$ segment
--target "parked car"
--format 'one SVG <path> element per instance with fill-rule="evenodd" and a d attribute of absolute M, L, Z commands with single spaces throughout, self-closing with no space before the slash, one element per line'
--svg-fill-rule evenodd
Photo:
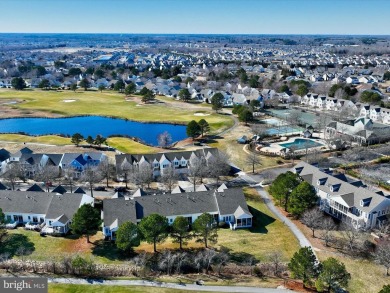
<path fill-rule="evenodd" d="M 106 191 L 105 187 L 103 186 L 98 186 L 94 188 L 94 191 Z"/>
<path fill-rule="evenodd" d="M 127 192 L 127 189 L 124 187 L 118 187 L 113 190 L 116 192 Z"/>

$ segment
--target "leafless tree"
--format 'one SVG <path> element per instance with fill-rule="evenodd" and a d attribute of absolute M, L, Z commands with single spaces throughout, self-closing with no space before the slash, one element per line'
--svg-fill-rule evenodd
<path fill-rule="evenodd" d="M 122 176 L 125 183 L 126 188 L 128 188 L 128 183 L 130 179 L 130 174 L 133 172 L 134 168 L 132 164 L 125 158 L 120 165 L 118 172 L 119 172 L 120 176 Z"/>
<path fill-rule="evenodd" d="M 221 275 L 222 268 L 226 265 L 230 258 L 229 254 L 227 252 L 223 251 L 219 253 L 216 260 L 217 264 L 217 266 L 218 274 Z"/>
<path fill-rule="evenodd" d="M 224 153 L 220 151 L 219 152 L 209 159 L 208 166 L 208 172 L 210 177 L 215 179 L 216 180 L 216 184 L 219 185 L 219 180 L 221 176 L 225 176 L 228 175 L 231 168 L 230 163 L 229 165 L 229 160 L 228 156 Z"/>
<path fill-rule="evenodd" d="M 386 276 L 389 276 L 390 262 L 390 242 L 386 242 L 386 243 L 379 244 L 376 249 L 376 251 L 374 255 L 375 257 L 375 261 L 379 264 L 385 267 L 386 271 Z"/>
<path fill-rule="evenodd" d="M 171 134 L 167 131 L 162 132 L 164 133 L 159 134 L 157 138 L 158 142 L 158 145 L 161 147 L 166 148 L 170 146 L 172 142 L 172 138 Z"/>
<path fill-rule="evenodd" d="M 73 192 L 74 180 L 76 176 L 76 172 L 74 168 L 70 167 L 66 167 L 68 168 L 63 169 L 62 175 L 63 181 L 66 185 L 70 187 L 70 191 L 71 193 Z"/>
<path fill-rule="evenodd" d="M 273 267 L 274 271 L 274 275 L 277 276 L 281 273 L 282 257 L 282 256 L 281 252 L 277 251 L 273 251 L 275 252 L 271 252 L 268 256 L 268 259 L 271 263 Z"/>
<path fill-rule="evenodd" d="M 185 252 L 179 252 L 178 254 L 177 252 L 176 265 L 176 271 L 179 275 L 181 273 L 182 269 L 182 268 L 188 260 L 188 254 Z"/>
<path fill-rule="evenodd" d="M 201 157 L 194 158 L 190 161 L 188 166 L 189 174 L 188 172 L 189 177 L 189 181 L 193 184 L 193 190 L 195 193 L 196 187 L 196 183 L 199 182 L 197 181 L 202 182 L 202 180 L 206 175 L 208 171 L 207 161 L 204 156 L 199 156 Z"/>
<path fill-rule="evenodd" d="M 44 182 L 46 187 L 47 192 L 51 191 L 50 190 L 50 186 L 53 180 L 59 178 L 60 176 L 60 171 L 58 167 L 57 166 L 47 165 L 46 166 L 39 168 L 35 174 L 35 180 Z"/>
<path fill-rule="evenodd" d="M 301 114 L 298 112 L 291 112 L 290 115 L 286 116 L 286 121 L 290 123 L 291 123 L 291 125 L 299 126 L 302 123 L 301 118 Z"/>
<path fill-rule="evenodd" d="M 103 179 L 106 179 L 106 186 L 109 187 L 109 180 L 114 176 L 115 172 L 115 167 L 114 165 L 108 157 L 106 158 L 100 162 L 99 167 L 99 169 L 102 175 Z"/>
<path fill-rule="evenodd" d="M 354 251 L 357 246 L 358 243 L 362 236 L 362 232 L 358 229 L 356 229 L 351 225 L 343 223 L 341 229 L 341 233 L 343 238 L 345 242 L 346 247 L 350 252 Z"/>
<path fill-rule="evenodd" d="M 159 265 L 160 269 L 165 270 L 166 270 L 167 274 L 168 275 L 170 275 L 172 273 L 174 264 L 175 264 L 177 258 L 177 254 L 174 253 L 170 250 L 164 250 L 161 254 L 159 261 Z"/>
<path fill-rule="evenodd" d="M 378 227 L 379 232 L 385 235 L 390 234 L 390 221 L 388 218 L 387 220 L 381 221 L 379 222 Z"/>
<path fill-rule="evenodd" d="M 173 165 L 172 165 L 167 168 L 165 168 L 161 175 L 160 179 L 161 181 L 165 186 L 169 193 L 171 193 L 174 185 L 176 184 L 179 178 L 179 176 Z"/>
<path fill-rule="evenodd" d="M 319 208 L 315 208 L 310 210 L 305 211 L 301 218 L 302 223 L 306 225 L 312 232 L 312 237 L 315 238 L 315 230 L 316 230 L 321 227 L 321 223 L 323 219 L 323 215 L 321 210 Z"/>
<path fill-rule="evenodd" d="M 203 258 L 206 270 L 206 274 L 208 274 L 211 266 L 216 260 L 218 256 L 218 254 L 215 250 L 211 249 L 206 249 L 203 253 Z"/>
<path fill-rule="evenodd" d="M 199 271 L 203 268 L 204 262 L 203 254 L 200 250 L 196 255 L 193 261 L 195 266 L 198 271 L 199 274 L 201 272 Z"/>
<path fill-rule="evenodd" d="M 255 257 L 251 255 L 249 256 L 248 256 L 245 262 L 245 264 L 249 266 L 250 268 L 250 274 L 252 277 L 253 273 L 253 270 L 254 266 L 260 261 L 257 261 Z"/>
<path fill-rule="evenodd" d="M 80 178 L 82 182 L 88 183 L 90 190 L 91 195 L 93 198 L 93 189 L 95 185 L 96 184 L 100 182 L 103 178 L 103 176 L 100 169 L 96 166 L 87 166 L 84 170 Z"/>
<path fill-rule="evenodd" d="M 339 99 L 343 99 L 347 96 L 348 96 L 344 89 L 343 88 L 339 88 L 338 91 L 337 89 L 334 95 L 334 98 Z"/>
<path fill-rule="evenodd" d="M 137 269 L 137 273 L 141 271 L 143 277 L 145 274 L 146 267 L 148 260 L 148 256 L 146 252 L 143 252 L 139 254 L 133 259 L 133 261 Z"/>
<path fill-rule="evenodd" d="M 290 103 L 294 105 L 298 104 L 300 102 L 301 98 L 299 95 L 295 95 L 295 94 L 291 96 L 290 99 Z"/>
<path fill-rule="evenodd" d="M 153 171 L 151 167 L 151 166 L 144 164 L 146 165 L 140 165 L 137 169 L 136 167 L 133 174 L 135 177 L 135 183 L 141 187 L 142 189 L 145 184 L 146 184 L 149 189 L 150 187 L 150 185 L 153 181 Z"/>
<path fill-rule="evenodd" d="M 15 185 L 21 175 L 21 169 L 19 163 L 8 163 L 5 168 L 5 171 L 2 175 L 3 178 L 11 184 L 12 190 L 15 190 Z"/>
<path fill-rule="evenodd" d="M 250 151 L 246 156 L 245 160 L 247 164 L 251 166 L 252 168 L 252 173 L 255 173 L 255 167 L 259 165 L 261 165 L 261 161 L 260 157 L 255 153 L 256 152 Z"/>
<path fill-rule="evenodd" d="M 322 229 L 320 237 L 324 240 L 326 246 L 328 247 L 331 242 L 334 241 L 335 237 L 334 236 L 334 231 L 336 228 L 336 227 L 332 219 L 328 218 L 326 218 L 326 219 L 322 221 L 321 229 Z"/>

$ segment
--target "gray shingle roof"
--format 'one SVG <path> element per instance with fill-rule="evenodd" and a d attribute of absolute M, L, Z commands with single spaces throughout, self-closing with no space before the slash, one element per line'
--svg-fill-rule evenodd
<path fill-rule="evenodd" d="M 64 214 L 68 219 L 72 219 L 74 214 L 80 206 L 83 195 L 72 193 L 67 194 L 63 195 L 52 194 L 52 198 L 45 218 L 51 219 L 55 219 Z"/>
<path fill-rule="evenodd" d="M 345 176 L 335 176 L 330 172 L 324 172 L 318 168 L 304 162 L 301 162 L 292 169 L 293 173 L 297 169 L 301 171 L 298 173 L 303 180 L 333 197 L 334 196 L 340 197 L 351 207 L 353 206 L 365 212 L 369 212 L 373 210 L 384 201 L 389 201 L 390 205 L 390 200 L 384 196 L 380 195 L 373 191 L 368 189 L 363 185 L 359 184 L 355 186 L 352 182 L 347 182 L 343 180 Z M 372 198 L 368 205 L 363 206 L 359 205 L 361 200 L 369 199 Z M 325 184 L 321 185 L 317 184 L 319 180 L 324 178 L 327 179 Z"/>
<path fill-rule="evenodd" d="M 130 221 L 135 222 L 151 214 L 156 213 L 165 216 L 172 216 L 192 214 L 212 213 L 229 214 L 233 214 L 239 206 L 248 214 L 250 214 L 242 189 L 236 188 L 232 189 L 227 189 L 223 192 L 216 192 L 212 190 L 197 192 L 169 194 L 157 195 L 148 195 L 130 198 L 123 198 L 107 199 L 103 201 L 104 221 L 104 226 L 110 226 L 114 221 L 118 220 L 119 225 L 126 221 Z"/>

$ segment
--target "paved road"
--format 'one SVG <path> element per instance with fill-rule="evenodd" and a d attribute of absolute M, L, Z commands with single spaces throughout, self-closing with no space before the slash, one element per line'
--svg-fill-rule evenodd
<path fill-rule="evenodd" d="M 259 194 L 264 201 L 267 206 L 284 224 L 288 226 L 288 227 L 299 241 L 301 247 L 307 247 L 307 246 L 311 247 L 314 252 L 314 249 L 309 241 L 306 237 L 297 227 L 294 223 L 280 212 L 275 206 L 271 200 L 268 193 L 264 190 L 264 188 L 260 186 L 256 186 L 256 189 Z"/>
<path fill-rule="evenodd" d="M 214 292 L 237 292 L 260 293 L 280 293 L 293 292 L 293 291 L 285 289 L 262 288 L 254 287 L 226 286 L 201 286 L 194 284 L 180 284 L 174 283 L 156 282 L 141 280 L 93 280 L 89 279 L 69 278 L 48 278 L 49 283 L 68 284 L 82 284 L 89 285 L 128 286 L 134 286 L 155 287 L 168 288 L 184 290 L 199 292 L 199 291 Z"/>

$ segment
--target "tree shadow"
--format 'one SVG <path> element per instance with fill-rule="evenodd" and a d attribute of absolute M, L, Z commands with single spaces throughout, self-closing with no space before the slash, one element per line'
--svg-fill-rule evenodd
<path fill-rule="evenodd" d="M 117 248 L 114 242 L 101 239 L 94 242 L 94 246 L 92 250 L 92 254 L 98 256 L 106 258 L 110 260 L 124 260 L 129 258 L 134 255 L 134 251 L 132 254 L 126 254 Z"/>
<path fill-rule="evenodd" d="M 8 236 L 6 240 L 0 246 L 0 254 L 4 253 L 9 254 L 9 258 L 19 254 L 29 255 L 30 254 L 35 250 L 35 246 L 34 243 L 29 240 L 27 236 L 20 234 L 13 234 Z"/>
<path fill-rule="evenodd" d="M 275 218 L 272 217 L 250 206 L 249 205 L 249 209 L 253 216 L 253 224 L 249 231 L 253 233 L 260 233 L 264 234 L 268 233 L 268 231 L 266 227 L 274 222 L 275 222 Z"/>

